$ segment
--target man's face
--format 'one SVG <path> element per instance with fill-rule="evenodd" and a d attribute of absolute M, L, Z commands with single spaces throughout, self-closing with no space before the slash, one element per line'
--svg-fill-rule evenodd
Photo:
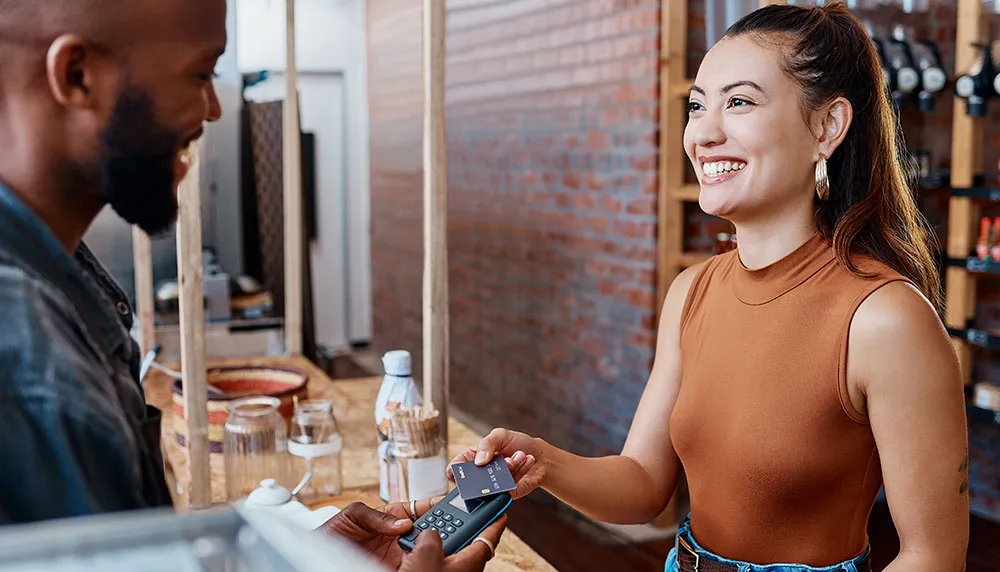
<path fill-rule="evenodd" d="M 117 96 L 100 135 L 100 150 L 97 160 L 106 200 L 123 219 L 153 236 L 168 230 L 177 219 L 177 188 L 189 168 L 184 159 L 185 153 L 202 134 L 204 122 L 217 120 L 222 114 L 212 81 L 215 66 L 226 45 L 225 0 L 176 1 L 166 14 L 158 13 L 160 28 L 152 40 L 139 43 L 120 60 Z"/>

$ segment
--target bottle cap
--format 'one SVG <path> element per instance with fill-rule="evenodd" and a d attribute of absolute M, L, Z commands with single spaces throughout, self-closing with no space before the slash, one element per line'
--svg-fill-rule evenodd
<path fill-rule="evenodd" d="M 393 350 L 384 354 L 382 361 L 386 374 L 399 377 L 407 377 L 411 376 L 411 357 L 409 352 L 405 350 Z"/>

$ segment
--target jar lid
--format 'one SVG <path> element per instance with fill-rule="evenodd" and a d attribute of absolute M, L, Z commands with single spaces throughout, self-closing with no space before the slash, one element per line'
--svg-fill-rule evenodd
<path fill-rule="evenodd" d="M 289 490 L 276 484 L 275 479 L 265 479 L 260 482 L 260 487 L 251 492 L 248 497 L 248 503 L 264 506 L 278 506 L 287 503 L 291 498 L 291 494 Z"/>
<path fill-rule="evenodd" d="M 384 354 L 382 361 L 386 374 L 399 377 L 407 377 L 411 376 L 411 354 L 406 350 L 393 350 Z"/>

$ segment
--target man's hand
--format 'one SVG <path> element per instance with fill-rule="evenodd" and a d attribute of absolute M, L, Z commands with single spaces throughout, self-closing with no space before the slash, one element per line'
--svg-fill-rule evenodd
<path fill-rule="evenodd" d="M 483 572 L 487 562 L 494 557 L 490 550 L 483 542 L 475 541 L 457 553 L 444 559 L 441 541 L 438 535 L 433 533 L 425 534 L 421 533 L 418 537 L 414 550 L 404 556 L 399 572 Z M 506 526 L 506 514 L 502 516 L 479 535 L 492 542 L 494 546 L 499 546 L 501 536 Z"/>
<path fill-rule="evenodd" d="M 398 568 L 402 559 L 403 551 L 396 542 L 400 536 L 407 533 L 413 526 L 409 512 L 409 503 L 396 503 L 388 505 L 379 510 L 373 509 L 360 502 L 353 502 L 324 525 L 325 529 L 329 532 L 351 541 L 386 566 L 394 570 Z M 431 508 L 441 497 L 421 500 L 415 503 L 418 517 Z"/>
<path fill-rule="evenodd" d="M 440 539 L 436 534 L 420 534 L 414 551 L 407 556 L 397 543 L 398 538 L 412 528 L 410 503 L 393 503 L 377 511 L 358 501 L 349 505 L 324 525 L 326 531 L 340 536 L 352 542 L 391 570 L 410 572 L 480 572 L 492 555 L 488 547 L 481 542 L 475 542 L 445 560 Z M 497 546 L 506 524 L 505 514 L 480 534 Z M 416 501 L 415 507 L 418 518 L 436 504 L 442 497 Z"/>

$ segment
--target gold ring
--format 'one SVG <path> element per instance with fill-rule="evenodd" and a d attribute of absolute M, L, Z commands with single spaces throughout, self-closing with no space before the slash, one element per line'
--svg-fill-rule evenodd
<path fill-rule="evenodd" d="M 411 500 L 409 505 L 410 511 L 411 521 L 416 521 L 418 517 L 417 518 L 415 506 L 416 500 L 417 499 L 412 499 L 414 500 Z"/>
<path fill-rule="evenodd" d="M 488 539 L 480 536 L 475 538 L 473 542 L 477 541 L 481 542 L 487 546 L 490 552 L 490 557 L 488 560 L 493 558 L 495 555 L 495 547 L 493 543 Z"/>

